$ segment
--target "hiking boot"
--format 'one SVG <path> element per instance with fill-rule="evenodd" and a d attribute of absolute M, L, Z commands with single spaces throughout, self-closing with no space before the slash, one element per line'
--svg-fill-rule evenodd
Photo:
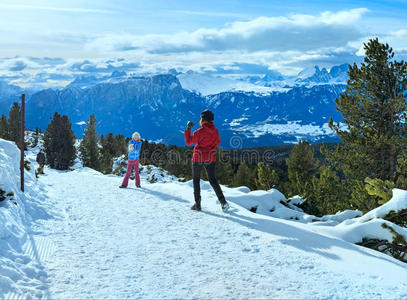
<path fill-rule="evenodd" d="M 136 185 L 137 188 L 141 188 L 141 185 Z"/>
<path fill-rule="evenodd" d="M 127 188 L 127 186 L 121 185 L 120 184 L 119 188 Z"/>
<path fill-rule="evenodd" d="M 228 203 L 225 201 L 226 202 L 222 203 L 221 207 L 222 207 L 223 212 L 227 212 L 228 211 L 230 207 Z"/>
<path fill-rule="evenodd" d="M 196 203 L 191 207 L 191 210 L 201 211 L 201 205 Z"/>

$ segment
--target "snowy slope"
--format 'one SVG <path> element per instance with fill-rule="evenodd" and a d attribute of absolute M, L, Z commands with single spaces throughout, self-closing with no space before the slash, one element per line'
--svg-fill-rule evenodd
<path fill-rule="evenodd" d="M 26 261 L 34 261 L 30 267 L 31 272 L 17 273 L 23 265 L 15 266 L 15 273 L 0 271 L 0 298 L 16 297 L 79 298 L 314 298 L 407 298 L 407 265 L 384 254 L 349 243 L 323 231 L 326 227 L 276 218 L 264 214 L 273 204 L 279 211 L 284 196 L 276 190 L 251 192 L 246 188 L 223 188 L 232 208 L 230 213 L 223 214 L 209 183 L 202 182 L 203 212 L 191 211 L 192 191 L 191 182 L 182 183 L 176 180 L 152 184 L 147 181 L 147 171 L 142 176 L 142 190 L 130 185 L 129 189 L 119 189 L 122 178 L 112 175 L 105 176 L 91 169 L 79 167 L 73 171 L 58 171 L 47 169 L 35 188 L 36 198 L 54 218 L 30 220 L 30 250 L 23 255 Z M 261 207 L 256 215 L 242 206 L 247 202 Z M 14 245 L 18 237 L 10 236 L 0 239 Z M 9 258 L 2 249 L 0 256 L 2 262 Z M 356 215 L 338 216 L 338 222 Z M 27 280 L 37 284 L 27 288 Z M 35 153 L 28 153 L 28 158 L 33 159 Z M 301 200 L 291 199 L 290 204 Z M 277 215 L 281 217 L 285 211 L 281 211 Z"/>

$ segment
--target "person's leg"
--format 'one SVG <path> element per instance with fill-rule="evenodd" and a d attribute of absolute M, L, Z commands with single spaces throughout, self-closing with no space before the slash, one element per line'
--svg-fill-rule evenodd
<path fill-rule="evenodd" d="M 127 170 L 125 176 L 123 180 L 122 185 L 123 187 L 127 187 L 128 185 L 128 183 L 130 176 L 133 166 L 132 162 L 130 160 L 128 161 Z"/>
<path fill-rule="evenodd" d="M 138 188 L 140 186 L 140 182 L 139 167 L 139 159 L 137 159 L 134 164 L 135 178 L 135 183 Z"/>
<path fill-rule="evenodd" d="M 196 205 L 200 208 L 201 201 L 200 190 L 200 175 L 202 168 L 202 163 L 197 162 L 193 162 L 192 164 L 194 192 L 194 196 Z"/>
<path fill-rule="evenodd" d="M 205 167 L 209 181 L 217 196 L 222 205 L 227 202 L 226 201 L 220 186 L 216 178 L 216 162 L 205 163 Z"/>

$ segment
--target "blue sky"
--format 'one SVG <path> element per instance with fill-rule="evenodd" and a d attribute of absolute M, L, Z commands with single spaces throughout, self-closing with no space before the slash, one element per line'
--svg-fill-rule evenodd
<path fill-rule="evenodd" d="M 287 75 L 293 75 L 305 68 L 315 65 L 329 68 L 335 64 L 358 62 L 363 56 L 362 44 L 370 38 L 378 36 L 381 41 L 387 42 L 395 49 L 397 58 L 407 58 L 407 1 L 310 1 L 288 0 L 282 1 L 260 0 L 170 0 L 90 0 L 86 1 L 76 0 L 35 0 L 1 0 L 0 5 L 0 76 L 18 83 L 42 79 L 51 85 L 59 82 L 63 83 L 76 75 L 110 72 L 117 70 L 139 73 L 165 72 L 172 67 L 182 71 L 190 70 L 215 73 L 232 72 L 247 74 L 269 69 L 277 70 Z"/>

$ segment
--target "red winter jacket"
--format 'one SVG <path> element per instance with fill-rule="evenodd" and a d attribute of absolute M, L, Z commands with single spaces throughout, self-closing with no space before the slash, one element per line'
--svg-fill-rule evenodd
<path fill-rule="evenodd" d="M 201 129 L 196 130 L 191 137 L 191 129 L 184 130 L 184 136 L 186 145 L 197 144 L 194 148 L 192 159 L 193 162 L 209 162 L 216 161 L 216 149 L 220 143 L 220 137 L 218 131 L 212 122 L 208 122 L 203 124 Z"/>

